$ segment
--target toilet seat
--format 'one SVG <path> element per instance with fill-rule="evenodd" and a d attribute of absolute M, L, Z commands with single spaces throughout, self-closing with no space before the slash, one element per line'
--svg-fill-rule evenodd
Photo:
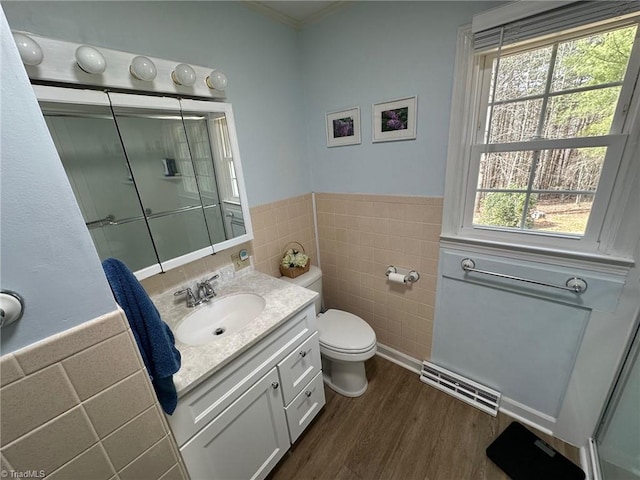
<path fill-rule="evenodd" d="M 317 321 L 319 336 L 319 340 L 321 348 L 329 352 L 348 355 L 365 354 L 375 350 L 376 344 L 376 338 L 374 330 L 361 318 L 350 313 L 334 309 L 330 309 L 322 315 L 318 316 Z"/>

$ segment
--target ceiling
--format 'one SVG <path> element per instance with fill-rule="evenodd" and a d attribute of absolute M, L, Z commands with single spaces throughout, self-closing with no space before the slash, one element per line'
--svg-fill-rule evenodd
<path fill-rule="evenodd" d="M 278 21 L 294 28 L 299 29 L 310 23 L 317 21 L 327 16 L 344 7 L 349 2 L 343 1 L 331 1 L 307 0 L 305 1 L 244 1 L 248 6 Z"/>

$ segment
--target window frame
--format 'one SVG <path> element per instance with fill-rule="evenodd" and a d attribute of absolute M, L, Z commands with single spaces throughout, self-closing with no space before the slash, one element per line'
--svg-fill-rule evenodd
<path fill-rule="evenodd" d="M 474 52 L 471 27 L 463 27 L 459 30 L 450 125 L 443 221 L 441 240 L 502 247 L 547 254 L 566 254 L 615 263 L 630 264 L 630 252 L 615 252 L 614 247 L 616 233 L 621 221 L 618 217 L 624 204 L 624 188 L 630 188 L 629 169 L 633 167 L 632 151 L 633 143 L 628 139 L 640 132 L 640 28 L 639 24 L 611 129 L 620 133 L 596 137 L 582 137 L 567 139 L 539 140 L 498 144 L 477 143 L 478 138 L 483 139 L 488 105 L 490 73 L 494 52 Z M 607 153 L 585 234 L 580 236 L 543 231 L 510 229 L 473 225 L 473 207 L 476 194 L 480 155 L 486 152 L 512 150 L 530 150 L 534 141 L 537 149 L 564 146 L 608 146 Z M 509 47 L 509 53 L 531 49 L 544 44 L 551 44 L 591 33 L 637 24 L 640 16 L 636 15 L 621 21 L 609 22 L 587 29 L 580 29 L 579 36 L 574 32 Z"/>

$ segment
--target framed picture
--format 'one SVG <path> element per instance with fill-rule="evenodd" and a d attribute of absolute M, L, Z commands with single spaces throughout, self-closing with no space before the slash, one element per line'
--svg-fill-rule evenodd
<path fill-rule="evenodd" d="M 326 114 L 326 122 L 327 144 L 328 147 L 340 146 L 357 144 L 361 144 L 360 121 L 360 110 L 358 106 L 350 109 Z"/>
<path fill-rule="evenodd" d="M 373 129 L 373 142 L 377 142 L 416 139 L 417 96 L 405 98 L 376 104 L 373 105 L 373 117 L 372 121 Z"/>

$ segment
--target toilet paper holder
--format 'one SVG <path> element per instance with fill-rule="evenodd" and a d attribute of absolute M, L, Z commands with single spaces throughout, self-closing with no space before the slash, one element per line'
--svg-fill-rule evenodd
<path fill-rule="evenodd" d="M 408 284 L 413 283 L 418 281 L 421 275 L 417 271 L 396 267 L 392 265 L 387 267 L 385 274 L 389 279 L 391 274 L 399 274 L 404 276 L 404 280 L 402 283 Z"/>

